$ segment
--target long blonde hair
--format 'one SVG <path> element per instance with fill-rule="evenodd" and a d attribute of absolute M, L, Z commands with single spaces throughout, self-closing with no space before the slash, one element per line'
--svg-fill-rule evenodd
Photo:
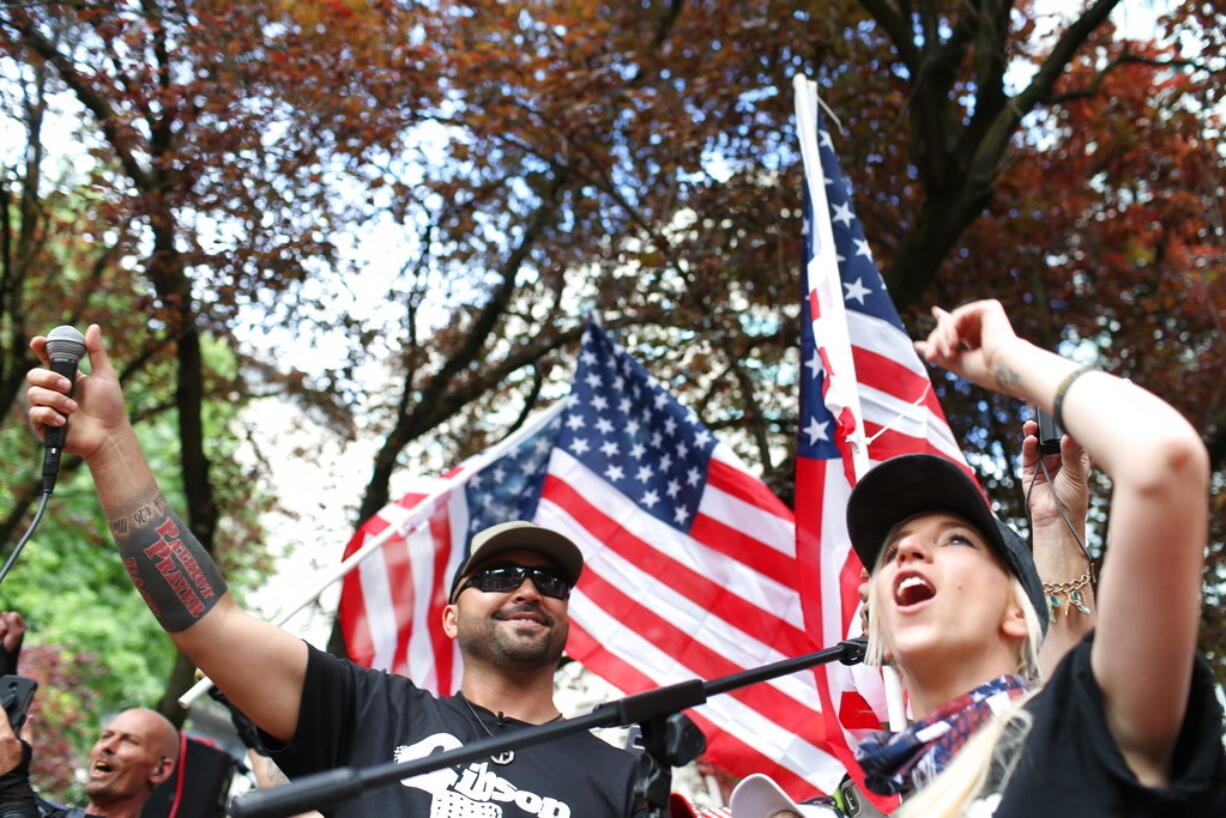
<path fill-rule="evenodd" d="M 1003 790 L 1021 756 L 1021 747 L 1032 726 L 1032 716 L 1023 708 L 1038 690 L 1033 690 L 1010 703 L 1009 707 L 978 730 L 957 753 L 953 759 L 938 776 L 906 798 L 900 808 L 893 813 L 894 818 L 961 818 L 978 798 L 989 796 L 984 787 L 991 782 L 993 791 Z"/>

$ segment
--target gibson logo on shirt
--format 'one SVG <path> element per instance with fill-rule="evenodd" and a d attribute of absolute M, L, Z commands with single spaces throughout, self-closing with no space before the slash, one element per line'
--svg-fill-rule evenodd
<path fill-rule="evenodd" d="M 556 799 L 519 788 L 493 771 L 488 762 L 475 762 L 462 769 L 447 768 L 403 779 L 401 784 L 429 792 L 433 797 L 431 818 L 501 818 L 503 810 L 499 803 L 512 804 L 525 813 L 543 818 L 570 818 L 571 812 L 569 805 Z M 436 733 L 413 744 L 396 746 L 394 760 L 401 763 L 460 747 L 462 742 L 449 733 Z"/>

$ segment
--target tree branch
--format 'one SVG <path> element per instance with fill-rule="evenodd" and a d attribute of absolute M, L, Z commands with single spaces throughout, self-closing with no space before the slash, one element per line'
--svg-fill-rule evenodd
<path fill-rule="evenodd" d="M 150 178 L 133 153 L 130 146 L 132 139 L 126 128 L 121 126 L 119 117 L 108 101 L 94 89 L 71 61 L 54 47 L 36 28 L 27 16 L 21 15 L 25 21 L 9 18 L 0 18 L 0 26 L 6 25 L 17 31 L 23 43 L 55 68 L 62 81 L 73 91 L 84 106 L 93 113 L 128 176 L 144 191 L 152 187 Z"/>
<path fill-rule="evenodd" d="M 913 77 L 917 76 L 920 71 L 921 55 L 915 44 L 910 23 L 886 0 L 860 0 L 861 5 L 887 34 L 903 62 Z"/>
<path fill-rule="evenodd" d="M 415 392 L 413 383 L 403 380 L 396 421 L 375 458 L 375 465 L 358 513 L 360 520 L 366 520 L 388 502 L 388 484 L 398 456 L 408 442 L 434 426 L 454 411 L 440 408 L 456 376 L 476 359 L 505 310 L 515 289 L 518 272 L 533 246 L 556 216 L 567 180 L 564 174 L 554 178 L 551 189 L 528 219 L 519 242 L 502 266 L 500 283 L 484 306 L 458 348 L 450 354 L 438 370 L 421 389 L 411 411 L 409 406 Z"/>
<path fill-rule="evenodd" d="M 1212 74 L 1226 73 L 1221 71 L 1215 71 L 1197 61 L 1189 59 L 1169 59 L 1161 60 L 1133 54 L 1126 49 L 1121 54 L 1111 60 L 1099 70 L 1086 86 L 1046 97 L 1042 101 L 1049 104 L 1060 104 L 1074 100 L 1088 98 L 1097 95 L 1104 80 L 1119 66 L 1127 64 L 1139 64 L 1157 67 L 1188 67 L 1206 71 Z"/>

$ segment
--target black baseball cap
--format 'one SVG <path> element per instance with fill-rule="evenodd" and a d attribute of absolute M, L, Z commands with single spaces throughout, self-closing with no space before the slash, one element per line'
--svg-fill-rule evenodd
<path fill-rule="evenodd" d="M 576 584 L 583 568 L 583 559 L 581 551 L 573 541 L 558 531 L 525 521 L 511 521 L 492 526 L 477 533 L 472 537 L 470 554 L 461 564 L 454 575 L 448 599 L 453 602 L 462 579 L 475 567 L 501 552 L 513 550 L 524 550 L 537 553 L 549 560 L 561 571 L 562 575 L 572 587 Z"/>
<path fill-rule="evenodd" d="M 1003 561 L 1010 573 L 1020 581 L 1046 632 L 1049 616 L 1046 600 L 1030 549 L 1020 535 L 994 515 L 978 486 L 962 467 L 946 458 L 928 454 L 909 454 L 888 459 L 870 470 L 853 489 L 847 508 L 847 525 L 851 542 L 863 565 L 871 571 L 890 531 L 897 525 L 921 513 L 946 512 L 958 515 L 974 525 Z"/>

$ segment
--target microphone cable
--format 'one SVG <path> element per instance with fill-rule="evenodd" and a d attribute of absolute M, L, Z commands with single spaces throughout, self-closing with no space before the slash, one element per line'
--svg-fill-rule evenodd
<path fill-rule="evenodd" d="M 12 551 L 0 572 L 0 583 L 2 583 L 12 568 L 26 544 L 37 528 L 45 512 L 51 492 L 44 490 L 41 494 L 41 499 L 34 517 L 27 529 Z"/>

